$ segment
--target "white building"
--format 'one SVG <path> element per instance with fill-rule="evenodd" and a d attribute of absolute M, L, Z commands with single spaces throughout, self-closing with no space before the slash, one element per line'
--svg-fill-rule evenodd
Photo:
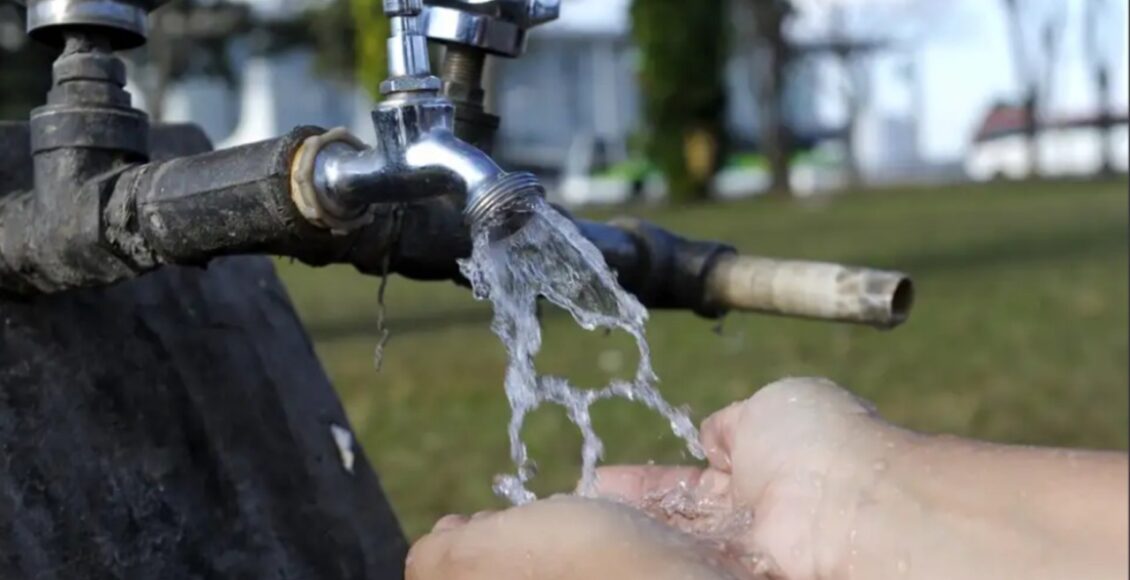
<path fill-rule="evenodd" d="M 1095 115 L 1072 118 L 1053 119 L 1042 124 L 1037 141 L 1041 177 L 1085 177 L 1100 173 L 1107 150 L 1112 152 L 1113 170 L 1124 173 L 1130 171 L 1130 134 L 1127 117 L 1124 113 L 1113 120 L 1114 129 L 1106 134 L 1098 130 Z M 1026 135 L 1027 117 L 1020 108 L 999 106 L 991 110 L 968 151 L 964 164 L 969 177 L 978 181 L 1001 179 L 1023 179 L 1032 175 L 1032 150 Z"/>

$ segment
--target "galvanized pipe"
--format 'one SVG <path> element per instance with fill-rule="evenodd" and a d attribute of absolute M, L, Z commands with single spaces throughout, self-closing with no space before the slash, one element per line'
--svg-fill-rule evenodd
<path fill-rule="evenodd" d="M 882 329 L 893 329 L 906 321 L 913 305 L 914 291 L 912 281 L 902 273 L 850 267 L 836 264 L 798 261 L 785 261 L 758 257 L 730 255 L 719 258 L 707 276 L 706 283 L 707 301 L 721 308 L 795 317 L 862 324 Z"/>

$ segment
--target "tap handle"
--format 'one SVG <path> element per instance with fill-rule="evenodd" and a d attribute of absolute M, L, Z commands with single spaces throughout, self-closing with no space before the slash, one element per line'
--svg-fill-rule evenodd
<path fill-rule="evenodd" d="M 422 30 L 420 19 L 424 6 L 422 0 L 383 0 L 383 10 L 390 20 L 390 35 L 387 46 L 389 78 L 381 84 L 381 92 L 386 95 L 397 93 L 420 92 L 437 92 L 442 86 L 440 80 L 431 73 L 427 42 Z"/>
<path fill-rule="evenodd" d="M 518 57 L 524 52 L 528 29 L 558 19 L 560 11 L 560 0 L 423 0 L 427 7 L 425 32 L 430 39 L 445 44 L 471 47 L 490 54 L 511 58 Z"/>
<path fill-rule="evenodd" d="M 383 0 L 383 8 L 386 15 L 390 17 L 395 17 L 399 16 L 410 17 L 418 16 L 423 10 L 423 4 L 422 0 Z"/>

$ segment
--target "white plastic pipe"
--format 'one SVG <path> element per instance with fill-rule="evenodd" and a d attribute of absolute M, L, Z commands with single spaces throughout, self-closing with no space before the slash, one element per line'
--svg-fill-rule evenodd
<path fill-rule="evenodd" d="M 901 273 L 849 267 L 836 264 L 778 260 L 758 257 L 734 255 L 721 258 L 708 274 L 706 282 L 707 297 L 712 303 L 727 309 L 759 312 L 769 314 L 862 324 L 882 329 L 891 329 L 906 321 L 913 303 L 914 290 L 911 280 Z"/>

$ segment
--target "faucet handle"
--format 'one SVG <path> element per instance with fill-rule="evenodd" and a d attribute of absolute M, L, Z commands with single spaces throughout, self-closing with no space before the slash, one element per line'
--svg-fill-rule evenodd
<path fill-rule="evenodd" d="M 473 47 L 491 54 L 513 58 L 519 56 L 524 52 L 527 32 L 530 28 L 558 19 L 560 11 L 560 0 L 423 0 L 427 7 L 425 33 L 432 40 L 443 43 Z"/>
<path fill-rule="evenodd" d="M 383 9 L 385 14 L 390 17 L 399 16 L 417 16 L 422 12 L 423 8 L 422 0 L 383 0 Z"/>
<path fill-rule="evenodd" d="M 526 28 L 530 28 L 557 20 L 560 16 L 560 0 L 526 0 L 526 20 L 527 24 Z"/>

